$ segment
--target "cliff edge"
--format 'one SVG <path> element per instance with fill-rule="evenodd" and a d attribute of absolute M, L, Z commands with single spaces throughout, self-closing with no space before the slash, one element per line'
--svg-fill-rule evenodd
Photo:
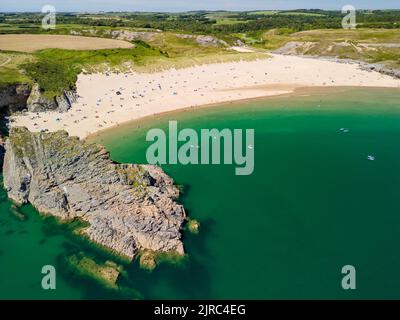
<path fill-rule="evenodd" d="M 150 165 L 118 164 L 110 160 L 108 152 L 100 145 L 88 143 L 70 136 L 64 131 L 52 133 L 33 133 L 24 128 L 12 128 L 5 144 L 6 151 L 3 165 L 4 185 L 9 197 L 17 203 L 31 203 L 39 212 L 56 216 L 63 220 L 78 218 L 88 222 L 89 226 L 82 231 L 89 239 L 131 259 L 140 251 L 145 250 L 160 252 L 169 252 L 184 253 L 181 238 L 181 228 L 185 218 L 184 208 L 175 201 L 179 194 L 178 188 L 173 184 L 173 180 L 158 167 Z"/>

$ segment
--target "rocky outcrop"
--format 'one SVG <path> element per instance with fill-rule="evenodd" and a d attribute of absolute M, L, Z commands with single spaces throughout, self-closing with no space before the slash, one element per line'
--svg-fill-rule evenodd
<path fill-rule="evenodd" d="M 42 112 L 51 110 L 53 111 L 66 112 L 77 99 L 77 94 L 74 90 L 66 91 L 61 95 L 53 98 L 46 98 L 41 92 L 38 84 L 31 85 L 29 84 L 10 84 L 8 85 L 4 85 L 0 87 L 0 109 L 1 113 L 9 115 L 19 111 L 27 110 L 31 112 Z"/>
<path fill-rule="evenodd" d="M 215 47 L 220 46 L 227 47 L 228 43 L 223 40 L 217 38 L 212 36 L 206 35 L 200 35 L 180 34 L 176 34 L 177 37 L 183 39 L 195 39 L 195 40 L 199 45 L 204 46 L 211 46 Z"/>
<path fill-rule="evenodd" d="M 398 78 L 400 79 L 400 69 L 394 68 L 384 64 L 380 63 L 371 64 L 367 63 L 360 63 L 360 68 L 364 70 L 371 71 L 376 71 L 383 74 Z"/>
<path fill-rule="evenodd" d="M 183 246 L 181 240 L 181 228 L 185 218 L 184 208 L 175 201 L 179 194 L 178 188 L 173 184 L 173 180 L 164 173 L 160 167 L 149 165 L 118 164 L 109 159 L 109 153 L 101 146 L 81 141 L 77 138 L 70 137 L 63 131 L 52 133 L 33 133 L 24 128 L 12 128 L 5 144 L 6 151 L 3 168 L 4 186 L 10 198 L 19 204 L 30 203 L 40 212 L 56 216 L 64 220 L 80 218 L 90 225 L 81 232 L 90 239 L 131 259 L 139 252 L 150 250 L 157 252 L 176 252 L 183 255 Z"/>
<path fill-rule="evenodd" d="M 273 53 L 277 54 L 290 55 L 295 55 L 299 54 L 298 49 L 305 43 L 303 42 L 295 41 L 291 41 L 289 42 L 288 42 L 281 47 L 273 51 Z"/>
<path fill-rule="evenodd" d="M 323 49 L 318 48 L 317 52 L 312 50 L 319 45 L 318 43 L 292 41 L 273 51 L 274 54 L 290 55 L 294 55 L 316 59 L 331 61 L 341 63 L 358 64 L 361 70 L 374 71 L 397 78 L 400 78 L 400 70 L 397 66 L 393 66 L 393 61 L 385 61 L 378 63 L 371 63 L 364 61 L 356 60 L 352 59 L 340 58 L 332 54 L 334 47 L 348 47 L 352 46 L 359 54 L 363 48 L 373 47 L 372 48 L 378 47 L 395 48 L 394 44 L 359 44 L 357 46 L 349 42 L 341 42 L 335 43 Z"/>
<path fill-rule="evenodd" d="M 44 96 L 40 91 L 39 85 L 37 83 L 33 86 L 26 104 L 28 111 L 33 112 L 42 112 L 51 110 L 52 111 L 66 112 L 72 105 L 76 101 L 77 97 L 76 93 L 73 91 L 65 91 L 62 95 L 52 98 L 48 98 Z"/>
<path fill-rule="evenodd" d="M 10 84 L 8 85 L 4 85 L 0 87 L 0 108 L 2 113 L 9 114 L 26 109 L 27 105 L 27 100 L 30 94 L 31 90 L 31 86 L 28 84 Z"/>
<path fill-rule="evenodd" d="M 225 41 L 212 36 L 202 35 L 200 35 L 196 37 L 196 41 L 199 45 L 206 46 L 228 46 L 228 45 Z"/>
<path fill-rule="evenodd" d="M 80 31 L 72 30 L 70 32 L 71 35 L 88 36 L 106 37 L 121 40 L 129 41 L 140 40 L 145 41 L 149 41 L 153 40 L 155 36 L 162 32 L 160 30 L 150 31 L 134 31 L 122 29 L 111 30 L 107 30 L 99 29 L 101 30 L 89 29 L 85 29 Z"/>
<path fill-rule="evenodd" d="M 44 97 L 41 93 L 38 84 L 35 84 L 32 88 L 32 89 L 27 101 L 27 107 L 28 111 L 33 112 L 41 112 L 49 110 L 56 110 L 58 106 L 55 100 Z"/>
<path fill-rule="evenodd" d="M 64 91 L 63 95 L 55 97 L 58 107 L 58 111 L 60 112 L 64 112 L 68 111 L 71 107 L 73 103 L 77 101 L 78 96 L 75 91 L 70 91 Z"/>
<path fill-rule="evenodd" d="M 113 30 L 108 34 L 110 34 L 112 38 L 120 40 L 131 41 L 135 40 L 150 41 L 156 36 L 160 33 L 159 32 L 141 31 L 118 30 L 117 30 Z"/>

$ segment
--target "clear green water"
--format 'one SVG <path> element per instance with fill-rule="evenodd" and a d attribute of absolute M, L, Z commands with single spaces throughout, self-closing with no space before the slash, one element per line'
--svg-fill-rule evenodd
<path fill-rule="evenodd" d="M 137 289 L 138 295 L 126 290 L 118 292 L 105 289 L 89 279 L 81 279 L 65 266 L 62 258 L 72 253 L 82 251 L 100 261 L 108 258 L 105 254 L 72 236 L 69 230 L 56 224 L 52 219 L 43 219 L 29 206 L 22 209 L 29 219 L 20 222 L 9 210 L 10 205 L 3 191 L 0 207 L 0 298 L 140 298 L 149 299 L 202 298 L 287 299 L 302 298 L 400 298 L 400 254 L 398 248 L 400 241 L 400 91 L 384 89 L 334 89 L 325 91 L 318 91 L 309 96 L 281 97 L 237 105 L 168 114 L 117 129 L 95 138 L 109 149 L 114 160 L 124 162 L 145 162 L 145 151 L 148 145 L 144 138 L 147 130 L 154 127 L 167 128 L 169 120 L 178 120 L 179 128 L 255 128 L 255 170 L 252 176 L 234 176 L 234 165 L 172 165 L 163 167 L 185 189 L 181 199 L 190 216 L 201 221 L 200 235 L 184 234 L 184 240 L 188 258 L 183 264 L 162 263 L 152 274 L 139 269 L 136 262 L 125 267 L 129 279 L 121 279 L 120 286 Z M 41 275 L 40 270 L 44 264 L 54 264 L 58 272 L 57 290 L 49 292 L 40 288 Z M 341 288 L 341 267 L 347 264 L 355 265 L 357 272 L 357 290 L 347 292 Z M 340 127 L 350 128 L 349 134 L 339 134 Z M 376 156 L 376 161 L 365 160 L 370 153 Z"/>

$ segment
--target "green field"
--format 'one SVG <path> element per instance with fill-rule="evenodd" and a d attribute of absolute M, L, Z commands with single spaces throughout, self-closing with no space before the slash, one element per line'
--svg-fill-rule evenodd
<path fill-rule="evenodd" d="M 304 12 L 280 12 L 277 14 L 282 15 L 299 16 L 319 17 L 322 17 L 326 15 L 318 13 Z"/>
<path fill-rule="evenodd" d="M 133 70 L 140 72 L 152 72 L 172 68 L 179 68 L 208 63 L 257 59 L 266 54 L 254 53 L 240 53 L 228 50 L 224 46 L 201 45 L 192 37 L 184 38 L 169 32 L 155 34 L 148 42 L 140 40 L 133 41 L 136 47 L 129 49 L 79 50 L 49 49 L 38 51 L 31 54 L 26 54 L 6 52 L 0 52 L 0 67 L 1 83 L 20 83 L 36 81 L 45 95 L 50 98 L 74 87 L 78 74 L 82 72 L 90 73 L 95 72 L 116 71 L 125 72 Z"/>
<path fill-rule="evenodd" d="M 224 18 L 220 19 L 217 19 L 216 24 L 217 25 L 229 25 L 242 23 L 246 23 L 248 21 L 234 19 Z"/>
<path fill-rule="evenodd" d="M 290 11 L 275 11 L 271 10 L 269 11 L 258 11 L 248 12 L 249 15 L 262 15 L 266 16 L 277 15 L 286 15 L 297 16 L 301 16 L 320 17 L 325 15 L 321 13 L 306 12 Z"/>
<path fill-rule="evenodd" d="M 280 11 L 252 11 L 254 12 L 250 12 L 247 14 L 252 15 L 273 15 L 278 13 Z"/>
<path fill-rule="evenodd" d="M 23 74 L 20 70 L 20 65 L 28 62 L 33 60 L 31 55 L 25 54 L 9 52 L 0 52 L 0 86 L 5 84 L 24 83 L 28 83 L 31 81 L 30 78 Z"/>

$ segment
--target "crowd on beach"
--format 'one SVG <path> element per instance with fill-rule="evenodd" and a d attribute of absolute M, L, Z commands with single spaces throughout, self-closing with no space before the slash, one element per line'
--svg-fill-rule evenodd
<path fill-rule="evenodd" d="M 318 86 L 371 86 L 400 87 L 400 80 L 379 73 L 362 70 L 353 64 L 341 64 L 333 62 L 278 55 L 268 59 L 246 62 L 237 62 L 206 65 L 182 69 L 172 69 L 154 73 L 144 73 L 126 72 L 95 74 L 82 74 L 78 77 L 77 86 L 78 100 L 67 113 L 50 112 L 33 114 L 29 113 L 15 117 L 14 121 L 15 125 L 23 125 L 34 131 L 47 130 L 53 131 L 63 129 L 74 135 L 84 138 L 100 130 L 118 125 L 124 122 L 173 110 L 209 104 L 213 104 L 286 93 L 293 91 L 295 87 Z"/>

